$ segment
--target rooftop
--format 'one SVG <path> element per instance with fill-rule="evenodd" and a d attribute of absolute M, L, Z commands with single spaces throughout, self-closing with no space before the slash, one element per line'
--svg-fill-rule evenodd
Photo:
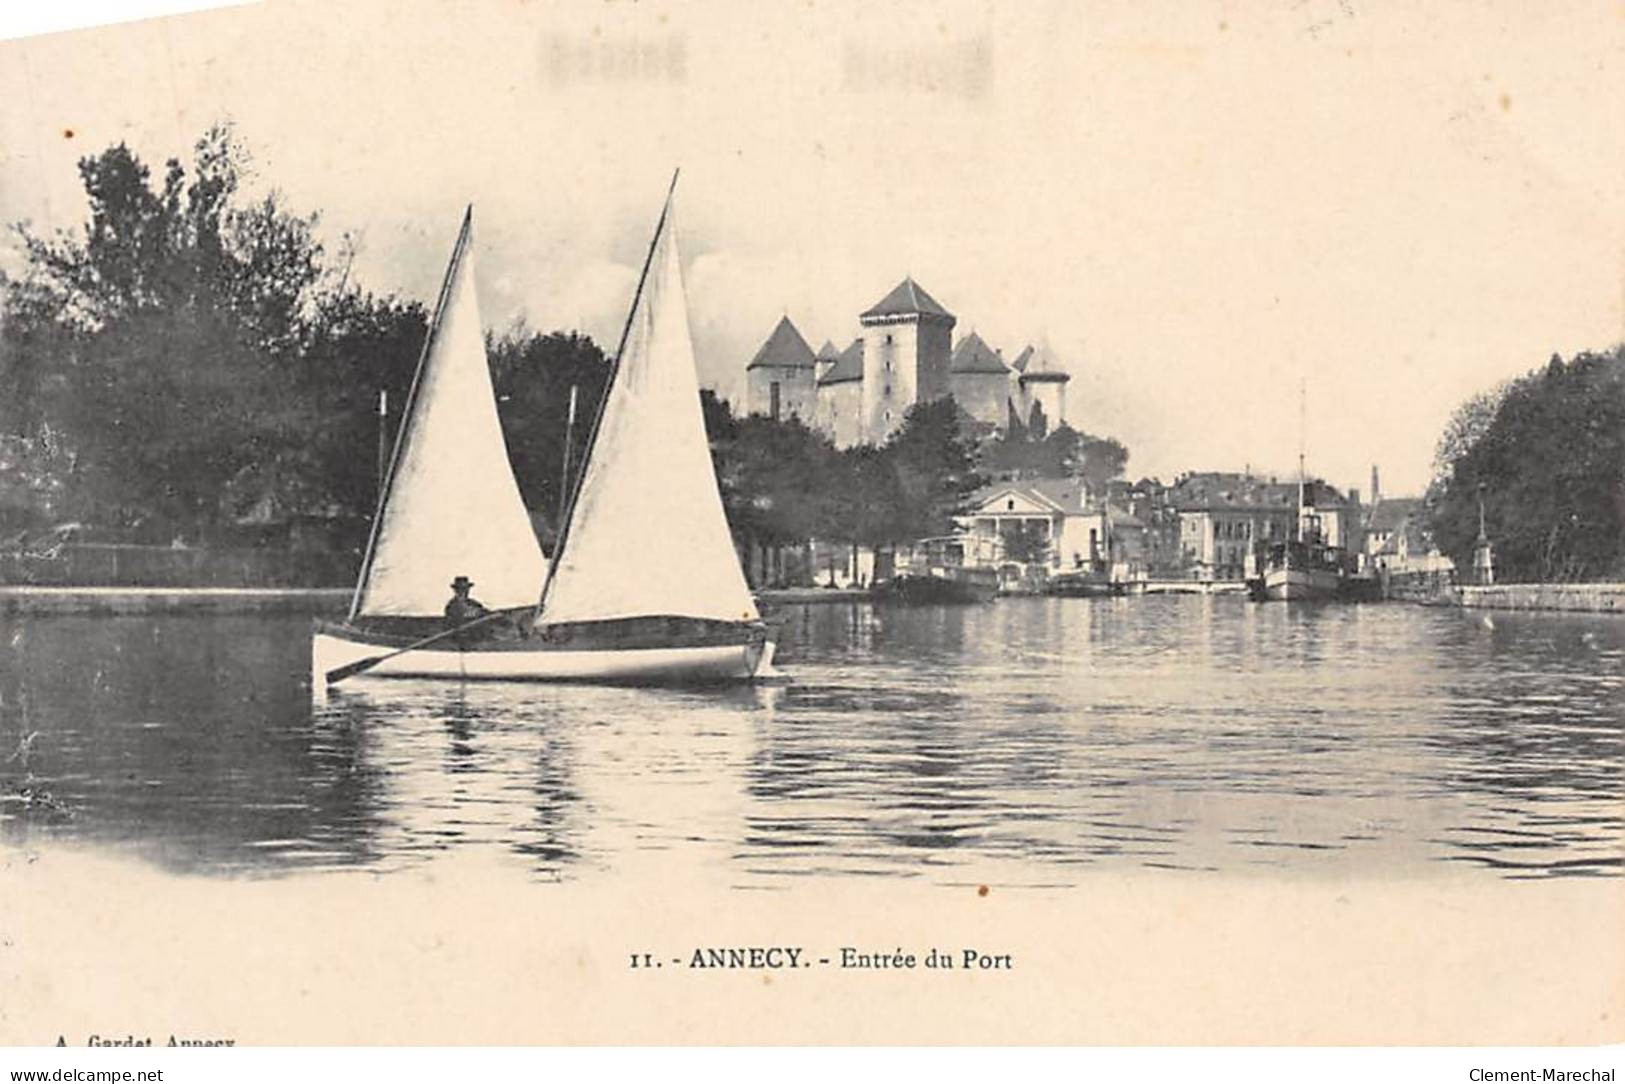
<path fill-rule="evenodd" d="M 906 278 L 872 307 L 861 314 L 860 320 L 890 316 L 925 315 L 954 320 L 953 316 L 910 277 Z"/>
<path fill-rule="evenodd" d="M 1076 478 L 1037 478 L 990 484 L 972 494 L 968 501 L 974 507 L 979 507 L 1007 494 L 1023 498 L 1027 501 L 1066 515 L 1088 514 L 1098 510 L 1098 505 L 1091 505 L 1083 481 Z M 1142 522 L 1123 508 L 1108 504 L 1112 526 L 1139 526 Z"/>
<path fill-rule="evenodd" d="M 1177 509 L 1190 511 L 1221 508 L 1297 508 L 1299 487 L 1297 481 L 1278 481 L 1240 472 L 1195 472 L 1177 479 L 1170 494 L 1170 501 Z M 1304 495 L 1310 505 L 1319 508 L 1344 506 L 1348 502 L 1340 492 L 1319 478 L 1305 482 Z"/>
<path fill-rule="evenodd" d="M 949 369 L 956 373 L 983 373 L 1007 375 L 1009 370 L 999 355 L 974 331 L 963 338 L 953 352 Z"/>
<path fill-rule="evenodd" d="M 1068 381 L 1071 377 L 1062 367 L 1046 343 L 1036 347 L 1029 345 L 1018 355 L 1014 366 L 1023 381 Z"/>
<path fill-rule="evenodd" d="M 856 340 L 837 356 L 832 366 L 816 382 L 821 386 L 850 381 L 860 381 L 863 376 L 863 353 L 861 340 Z"/>
<path fill-rule="evenodd" d="M 765 367 L 776 368 L 812 368 L 816 364 L 813 351 L 788 317 L 784 315 L 748 365 L 746 370 Z"/>
<path fill-rule="evenodd" d="M 1422 506 L 1422 498 L 1393 498 L 1383 497 L 1372 507 L 1369 529 L 1375 531 L 1396 531 L 1410 519 Z"/>

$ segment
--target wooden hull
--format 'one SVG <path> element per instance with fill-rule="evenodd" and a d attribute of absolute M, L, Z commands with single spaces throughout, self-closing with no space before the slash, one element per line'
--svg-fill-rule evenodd
<path fill-rule="evenodd" d="M 896 576 L 877 587 L 874 596 L 876 601 L 906 604 L 967 604 L 991 602 L 1000 593 L 997 578 L 977 579 L 941 576 L 903 574 Z"/>
<path fill-rule="evenodd" d="M 1321 569 L 1283 568 L 1273 568 L 1266 571 L 1263 578 L 1264 597 L 1270 600 L 1288 601 L 1303 600 L 1329 600 L 1339 598 L 1342 578 L 1336 571 Z"/>
<path fill-rule="evenodd" d="M 461 647 L 448 640 L 399 654 L 345 680 L 350 681 L 386 679 L 424 679 L 535 682 L 564 682 L 639 685 L 676 685 L 758 680 L 778 676 L 772 665 L 775 642 L 760 634 L 736 637 L 734 642 L 673 643 L 663 646 L 643 642 L 632 646 L 548 643 L 540 638 L 476 643 Z M 321 623 L 312 637 L 313 688 L 324 689 L 326 674 L 339 667 L 389 653 L 405 643 L 390 643 L 400 638 L 377 636 L 346 626 Z"/>
<path fill-rule="evenodd" d="M 1065 573 L 1051 579 L 1044 593 L 1059 597 L 1119 597 L 1127 594 L 1127 583 L 1114 582 L 1100 575 L 1084 575 Z"/>

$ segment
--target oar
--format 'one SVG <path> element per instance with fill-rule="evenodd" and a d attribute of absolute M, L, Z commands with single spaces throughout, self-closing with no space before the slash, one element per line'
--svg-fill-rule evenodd
<path fill-rule="evenodd" d="M 463 624 L 443 631 L 387 653 L 362 659 L 328 671 L 325 675 L 326 684 L 334 684 L 350 676 L 366 671 L 387 660 L 447 638 L 500 616 L 512 614 L 522 609 L 528 611 L 530 607 L 495 610 Z"/>

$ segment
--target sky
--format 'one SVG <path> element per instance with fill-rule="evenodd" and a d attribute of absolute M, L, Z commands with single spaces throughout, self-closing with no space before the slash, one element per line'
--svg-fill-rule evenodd
<path fill-rule="evenodd" d="M 465 203 L 473 202 L 485 323 L 582 330 L 614 346 L 671 169 L 681 166 L 676 216 L 703 382 L 738 400 L 746 361 L 787 313 L 814 346 L 855 336 L 858 314 L 908 274 L 1006 357 L 1045 340 L 1071 374 L 1068 421 L 1128 445 L 1132 477 L 1216 468 L 1294 474 L 1301 440 L 1311 472 L 1362 489 L 1375 463 L 1390 495 L 1422 490 L 1440 429 L 1463 398 L 1548 359 L 1625 341 L 1625 11 L 1617 3 L 1376 5 L 1359 0 L 1194 4 L 784 2 L 281 2 L 0 42 L 0 221 L 68 229 L 85 220 L 74 161 L 122 140 L 153 165 L 188 148 L 212 122 L 229 118 L 253 155 L 257 186 L 278 188 L 294 210 L 320 210 L 324 240 L 356 239 L 355 277 L 375 291 L 432 299 Z"/>

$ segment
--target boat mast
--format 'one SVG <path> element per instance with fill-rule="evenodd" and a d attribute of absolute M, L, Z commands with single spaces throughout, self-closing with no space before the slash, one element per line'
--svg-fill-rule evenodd
<path fill-rule="evenodd" d="M 1304 512 L 1306 484 L 1305 448 L 1306 436 L 1306 380 L 1300 378 L 1300 443 L 1298 459 L 1299 464 L 1298 505 L 1296 520 L 1296 533 L 1300 541 L 1304 541 Z"/>
<path fill-rule="evenodd" d="M 471 232 L 472 202 L 465 206 L 465 212 L 422 347 L 396 436 L 387 474 L 380 488 L 378 502 L 370 529 L 366 551 L 347 620 L 353 622 L 357 616 L 370 572 L 376 545 L 393 483 L 416 414 L 420 388 L 427 361 L 440 328 L 454 278 L 468 244 Z"/>
<path fill-rule="evenodd" d="M 535 611 L 535 618 L 539 619 L 564 554 L 579 497 L 594 453 L 601 424 L 621 367 L 621 362 L 633 322 L 639 307 L 654 254 L 667 222 L 681 168 L 674 170 L 667 194 L 649 246 L 634 295 L 593 420 L 586 447 L 566 504 L 555 548 Z"/>
<path fill-rule="evenodd" d="M 565 431 L 558 509 L 556 527 L 560 534 L 555 536 L 555 548 L 562 532 L 567 502 L 570 491 L 570 474 L 573 434 L 577 411 L 579 384 L 572 384 L 570 390 Z"/>
<path fill-rule="evenodd" d="M 389 452 L 387 428 L 388 404 L 387 389 L 380 387 L 377 412 L 378 422 L 377 474 L 378 490 L 380 497 L 387 479 Z"/>

